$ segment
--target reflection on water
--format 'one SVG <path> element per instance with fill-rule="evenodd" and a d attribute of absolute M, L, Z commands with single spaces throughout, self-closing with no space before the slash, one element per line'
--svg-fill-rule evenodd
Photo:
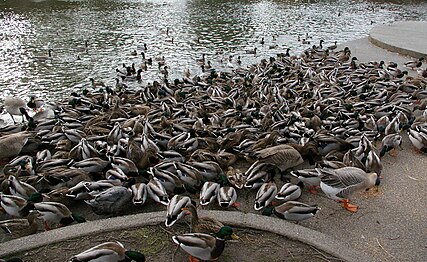
<path fill-rule="evenodd" d="M 251 0 L 235 1 L 213 0 L 21 0 L 7 0 L 0 3 L 0 85 L 3 91 L 1 97 L 11 94 L 24 96 L 29 93 L 34 93 L 49 99 L 60 98 L 79 86 L 88 84 L 90 76 L 110 84 L 114 84 L 115 69 L 121 67 L 123 63 L 141 65 L 143 57 L 130 55 L 133 50 L 146 53 L 147 58 L 164 57 L 170 69 L 170 78 L 182 77 L 183 68 L 190 68 L 194 74 L 202 72 L 196 61 L 204 53 L 214 68 L 231 70 L 227 64 L 230 55 L 235 66 L 236 57 L 241 56 L 242 66 L 258 61 L 262 58 L 282 52 L 289 46 L 292 53 L 297 54 L 309 46 L 297 40 L 309 37 L 310 44 L 317 44 L 321 38 L 331 45 L 335 40 L 339 43 L 365 36 L 374 25 L 399 20 L 421 20 L 427 18 L 427 1 L 349 1 L 339 0 L 319 1 L 311 0 L 301 1 L 289 0 L 261 1 Z M 158 67 L 154 65 L 142 74 L 145 82 L 160 78 Z M 244 51 L 257 47 L 257 55 L 249 55 Z M 52 49 L 52 59 L 47 57 L 48 49 Z M 259 43 L 263 37 L 265 44 Z M 146 43 L 147 50 L 142 50 Z M 88 47 L 84 47 L 87 39 Z"/>

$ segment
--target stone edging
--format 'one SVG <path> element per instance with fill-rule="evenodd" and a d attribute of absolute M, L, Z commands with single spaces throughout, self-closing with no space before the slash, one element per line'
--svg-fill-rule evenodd
<path fill-rule="evenodd" d="M 363 253 L 352 248 L 348 244 L 339 242 L 337 239 L 330 237 L 324 234 L 296 224 L 272 217 L 268 217 L 251 213 L 245 213 L 234 211 L 213 211 L 201 210 L 200 215 L 214 217 L 228 225 L 256 229 L 278 234 L 301 242 L 312 246 L 325 252 L 349 262 L 354 261 L 362 262 L 365 261 L 373 261 L 373 258 L 369 257 Z M 72 225 L 65 227 L 20 238 L 5 242 L 0 245 L 0 257 L 3 257 L 31 250 L 39 247 L 64 241 L 70 239 L 98 233 L 111 231 L 147 225 L 156 225 L 164 222 L 165 218 L 165 211 L 145 213 L 105 219 L 93 221 L 89 221 L 85 223 Z"/>

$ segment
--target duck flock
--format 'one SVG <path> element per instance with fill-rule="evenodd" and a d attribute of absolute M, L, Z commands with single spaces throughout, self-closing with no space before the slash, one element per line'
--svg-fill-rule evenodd
<path fill-rule="evenodd" d="M 292 221 L 300 221 L 315 216 L 321 207 L 297 201 L 306 185 L 312 193 L 320 188 L 327 197 L 342 202 L 344 208 L 351 212 L 357 212 L 357 206 L 349 203 L 349 198 L 352 193 L 379 185 L 382 171 L 381 157 L 387 153 L 395 155 L 402 142 L 403 132 L 407 133 L 414 148 L 423 153 L 427 152 L 426 70 L 420 70 L 416 76 L 410 77 L 394 63 L 375 62 L 359 63 L 348 48 L 338 50 L 320 45 L 306 49 L 300 56 L 290 56 L 289 51 L 247 67 L 235 69 L 231 72 L 220 72 L 209 67 L 203 74 L 192 76 L 187 73 L 180 79 L 169 79 L 166 71 L 162 80 L 143 85 L 139 82 L 142 71 L 129 66 L 127 72 L 118 71 L 116 86 L 105 86 L 92 80 L 92 88 L 83 88 L 71 94 L 67 102 L 50 105 L 33 97 L 29 103 L 17 97 L 6 97 L 3 108 L 12 115 L 22 115 L 23 123 L 4 126 L 0 130 L 1 159 L 5 162 L 1 179 L 1 204 L 7 220 L 0 221 L 0 226 L 7 232 L 12 232 L 14 227 L 27 228 L 29 234 L 37 232 L 39 219 L 43 220 L 47 231 L 54 225 L 65 225 L 75 222 L 85 222 L 84 218 L 72 212 L 74 203 L 87 203 L 96 214 L 124 215 L 128 205 L 165 205 L 165 226 L 172 226 L 190 212 L 197 218 L 196 205 L 229 209 L 239 205 L 238 196 L 240 190 L 255 190 L 254 210 Z M 193 224 L 191 233 L 173 237 L 173 241 L 194 257 L 205 260 L 217 259 L 224 247 L 213 236 L 205 235 Z M 102 249 L 114 250 L 118 261 L 126 256 L 137 261 L 144 261 L 138 252 L 126 251 L 120 243 L 108 242 L 77 255 L 70 261 L 90 261 L 90 254 L 99 255 Z M 233 235 L 231 228 L 222 225 L 211 230 L 221 240 Z M 422 66 L 421 60 L 406 63 L 409 71 Z M 127 86 L 126 81 L 136 81 L 132 89 Z M 167 70 L 166 65 L 159 65 L 159 69 Z M 309 168 L 300 168 L 304 162 Z M 280 203 L 272 206 L 273 200 Z"/>

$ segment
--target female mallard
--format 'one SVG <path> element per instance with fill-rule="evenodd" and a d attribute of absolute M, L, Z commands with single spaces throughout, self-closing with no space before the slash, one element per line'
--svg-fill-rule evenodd
<path fill-rule="evenodd" d="M 222 253 L 225 247 L 225 239 L 230 236 L 233 240 L 238 238 L 233 232 L 232 228 L 228 226 L 223 226 L 216 235 L 217 236 L 212 236 L 207 234 L 201 233 L 191 233 L 175 236 L 172 237 L 172 240 L 178 245 L 187 253 L 190 255 L 190 261 L 198 261 L 193 258 L 210 261 L 218 259 Z"/>
<path fill-rule="evenodd" d="M 314 217 L 320 208 L 315 205 L 307 205 L 307 204 L 295 201 L 288 201 L 273 208 L 268 208 L 264 210 L 263 215 L 269 215 L 273 214 L 279 218 L 292 221 L 300 221 Z"/>
<path fill-rule="evenodd" d="M 182 210 L 190 212 L 192 216 L 191 221 L 191 232 L 196 233 L 202 233 L 215 234 L 219 232 L 220 230 L 224 225 L 219 221 L 213 218 L 209 217 L 199 217 L 197 211 L 196 206 L 190 203 L 186 207 L 182 208 Z"/>
<path fill-rule="evenodd" d="M 97 262 L 95 261 L 104 262 L 113 262 L 128 261 L 145 262 L 145 256 L 143 253 L 136 251 L 132 251 L 125 249 L 124 245 L 117 241 L 118 242 L 105 242 L 93 247 L 74 256 L 70 258 L 69 262 Z"/>
<path fill-rule="evenodd" d="M 263 208 L 268 206 L 273 200 L 277 193 L 277 187 L 274 181 L 270 181 L 268 182 L 263 184 L 259 189 L 256 196 L 254 207 L 255 210 L 260 210 Z"/>
<path fill-rule="evenodd" d="M 375 173 L 367 173 L 363 170 L 359 168 L 355 167 L 343 167 L 345 168 L 333 169 L 324 168 L 322 169 L 316 168 L 316 169 L 320 176 L 320 186 L 322 190 L 329 198 L 342 202 L 344 208 L 351 212 L 357 212 L 359 206 L 355 205 L 349 204 L 349 196 L 353 193 L 357 191 L 365 190 L 369 189 L 374 186 L 379 186 L 380 180 L 379 176 Z"/>
<path fill-rule="evenodd" d="M 181 218 L 185 215 L 185 213 L 182 209 L 188 205 L 192 203 L 192 202 L 191 198 L 187 196 L 175 195 L 170 201 L 168 204 L 167 209 L 167 217 L 165 222 L 165 226 L 167 227 L 171 227 L 173 225 Z"/>
<path fill-rule="evenodd" d="M 39 216 L 44 220 L 45 229 L 50 230 L 49 222 L 52 223 L 58 223 L 61 225 L 66 225 L 70 224 L 75 221 L 79 223 L 86 222 L 86 221 L 82 216 L 72 213 L 64 204 L 57 202 L 41 202 L 34 204 L 34 209 L 38 212 Z"/>
<path fill-rule="evenodd" d="M 0 228 L 6 232 L 10 234 L 14 234 L 15 235 L 17 233 L 19 237 L 34 234 L 38 231 L 37 214 L 36 212 L 32 211 L 31 211 L 26 218 L 18 219 L 14 219 L 4 220 L 0 221 Z"/>

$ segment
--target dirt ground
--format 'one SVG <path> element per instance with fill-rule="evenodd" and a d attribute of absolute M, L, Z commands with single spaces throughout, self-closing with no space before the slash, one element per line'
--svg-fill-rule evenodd
<path fill-rule="evenodd" d="M 25 261 L 37 262 L 56 261 L 65 261 L 74 255 L 79 253 L 93 246 L 106 241 L 120 241 L 128 249 L 141 251 L 146 255 L 147 261 L 188 261 L 188 255 L 177 247 L 171 240 L 171 236 L 188 231 L 188 225 L 182 223 L 171 228 L 166 229 L 164 226 L 149 226 L 134 228 L 123 231 L 117 231 L 68 240 L 63 242 L 46 246 L 17 255 Z M 295 262 L 302 261 L 342 261 L 331 256 L 308 245 L 288 239 L 282 236 L 255 230 L 240 228 L 236 228 L 235 231 L 241 239 L 227 241 L 225 250 L 218 261 L 226 262 L 229 261 L 255 261 L 259 262 L 266 261 L 272 262 L 285 261 Z"/>

